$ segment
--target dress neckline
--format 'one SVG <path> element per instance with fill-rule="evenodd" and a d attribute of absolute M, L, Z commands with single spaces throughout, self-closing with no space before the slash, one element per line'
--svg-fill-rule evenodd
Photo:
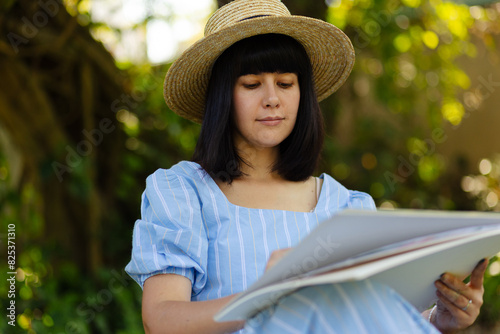
<path fill-rule="evenodd" d="M 195 162 L 190 162 L 196 164 L 197 168 L 201 169 L 203 173 L 203 177 L 205 177 L 208 179 L 207 183 L 212 190 L 216 192 L 216 194 L 222 197 L 229 205 L 233 207 L 248 210 L 278 211 L 286 212 L 303 213 L 314 213 L 318 210 L 319 206 L 324 200 L 325 194 L 324 196 L 326 178 L 325 177 L 325 173 L 323 173 L 318 177 L 314 177 L 317 179 L 314 181 L 318 182 L 317 178 L 318 179 L 322 179 L 323 181 L 315 207 L 310 211 L 304 212 L 306 211 L 297 211 L 287 210 L 273 209 L 255 208 L 251 208 L 238 205 L 230 202 L 224 193 L 220 188 L 215 181 L 199 164 Z"/>

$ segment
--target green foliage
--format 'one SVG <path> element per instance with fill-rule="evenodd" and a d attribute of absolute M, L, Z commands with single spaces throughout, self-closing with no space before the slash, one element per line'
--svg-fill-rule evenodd
<path fill-rule="evenodd" d="M 1 307 L 5 310 L 10 304 L 10 300 L 15 300 L 17 314 L 16 327 L 12 327 L 5 321 L 0 322 L 0 332 L 5 333 L 124 333 L 139 333 L 143 331 L 140 312 L 142 291 L 138 286 L 123 270 L 122 260 L 115 268 L 110 267 L 102 268 L 94 277 L 87 277 L 85 273 L 73 263 L 65 259 L 57 245 L 38 245 L 44 225 L 37 203 L 39 199 L 29 184 L 19 193 L 9 192 L 2 189 L 0 197 L 2 204 L 0 213 L 3 232 L 11 224 L 15 225 L 16 265 L 15 299 L 7 298 L 10 285 L 4 284 L 0 285 Z M 6 265 L 6 261 L 2 261 L 0 268 L 2 273 L 12 272 Z M 6 277 L 2 277 L 5 283 Z"/>
<path fill-rule="evenodd" d="M 436 148 L 448 139 L 444 130 L 447 123 L 458 127 L 466 115 L 473 110 L 470 101 L 478 97 L 471 91 L 469 76 L 455 64 L 459 57 L 475 57 L 477 48 L 471 41 L 471 32 L 486 31 L 475 37 L 489 44 L 490 36 L 483 27 L 494 23 L 486 13 L 493 10 L 477 6 L 472 8 L 465 5 L 437 0 L 426 0 L 382 1 L 362 0 L 348 1 L 339 0 L 333 2 L 328 11 L 328 20 L 344 30 L 349 36 L 356 51 L 356 63 L 347 85 L 324 104 L 329 132 L 335 134 L 326 145 L 323 169 L 329 172 L 348 186 L 369 192 L 376 199 L 378 206 L 444 209 L 475 209 L 466 199 L 463 192 L 457 190 L 461 175 L 446 173 L 457 162 L 438 155 Z M 335 136 L 337 132 L 347 132 L 336 124 L 345 113 L 353 114 L 347 141 L 340 142 Z"/>
<path fill-rule="evenodd" d="M 481 307 L 481 312 L 477 321 L 480 325 L 486 328 L 493 328 L 498 325 L 498 321 L 500 312 L 500 258 L 497 256 L 491 260 L 490 269 L 487 273 L 485 277 L 484 287 L 485 289 L 484 300 L 484 304 L 482 308 Z"/>
<path fill-rule="evenodd" d="M 485 328 L 494 328 L 498 323 L 500 311 L 500 258 L 497 256 L 490 260 L 489 270 L 487 272 L 485 276 L 484 286 L 485 290 L 483 306 L 477 322 L 481 326 Z"/>
<path fill-rule="evenodd" d="M 136 96 L 138 102 L 135 107 L 118 111 L 116 115 L 118 120 L 123 124 L 128 136 L 125 142 L 128 152 L 125 156 L 123 165 L 125 169 L 120 176 L 125 185 L 119 188 L 120 194 L 124 199 L 129 198 L 133 187 L 138 185 L 143 189 L 145 178 L 159 168 L 168 168 L 180 160 L 189 159 L 195 147 L 199 129 L 199 125 L 181 118 L 167 108 L 163 96 L 163 79 L 169 65 L 154 67 L 144 65 L 129 68 L 129 73 L 133 80 L 134 87 L 132 95 Z M 135 194 L 142 192 L 135 188 Z"/>

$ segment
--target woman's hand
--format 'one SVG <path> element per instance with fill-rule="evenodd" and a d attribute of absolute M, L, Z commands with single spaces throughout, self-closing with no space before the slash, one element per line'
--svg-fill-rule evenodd
<path fill-rule="evenodd" d="M 273 251 L 270 256 L 266 265 L 265 271 L 269 270 L 269 269 L 277 263 L 285 254 L 291 250 L 291 248 L 283 248 L 285 249 L 281 249 Z"/>
<path fill-rule="evenodd" d="M 483 258 L 476 266 L 472 272 L 470 282 L 466 284 L 462 282 L 459 278 L 449 273 L 445 273 L 434 283 L 437 289 L 436 294 L 439 298 L 436 311 L 432 315 L 431 322 L 443 333 L 452 333 L 470 326 L 475 321 L 479 314 L 480 308 L 483 303 L 483 296 L 484 292 L 483 281 L 484 274 L 488 264 L 488 260 Z"/>

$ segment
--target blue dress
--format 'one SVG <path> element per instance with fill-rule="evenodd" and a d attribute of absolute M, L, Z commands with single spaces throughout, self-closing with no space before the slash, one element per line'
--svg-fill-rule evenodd
<path fill-rule="evenodd" d="M 134 225 L 132 257 L 126 268 L 127 273 L 142 287 L 146 279 L 156 274 L 173 273 L 187 277 L 192 283 L 192 302 L 219 298 L 244 291 L 263 274 L 268 259 L 273 250 L 292 247 L 301 241 L 313 228 L 340 210 L 347 208 L 376 209 L 372 198 L 365 193 L 348 190 L 328 175 L 322 173 L 323 184 L 316 207 L 311 213 L 247 208 L 230 203 L 212 178 L 195 162 L 182 161 L 169 169 L 160 169 L 148 177 L 142 198 L 141 217 Z M 418 312 L 395 292 L 386 286 L 367 280 L 359 282 L 344 283 L 302 289 L 282 299 L 275 305 L 265 310 L 246 323 L 243 333 L 439 333 Z"/>

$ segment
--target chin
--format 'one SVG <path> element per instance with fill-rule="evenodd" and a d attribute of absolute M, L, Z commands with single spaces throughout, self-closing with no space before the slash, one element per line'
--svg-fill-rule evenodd
<path fill-rule="evenodd" d="M 281 141 L 277 141 L 269 142 L 259 143 L 255 146 L 257 147 L 266 148 L 275 148 L 279 146 L 282 142 L 283 140 Z"/>

